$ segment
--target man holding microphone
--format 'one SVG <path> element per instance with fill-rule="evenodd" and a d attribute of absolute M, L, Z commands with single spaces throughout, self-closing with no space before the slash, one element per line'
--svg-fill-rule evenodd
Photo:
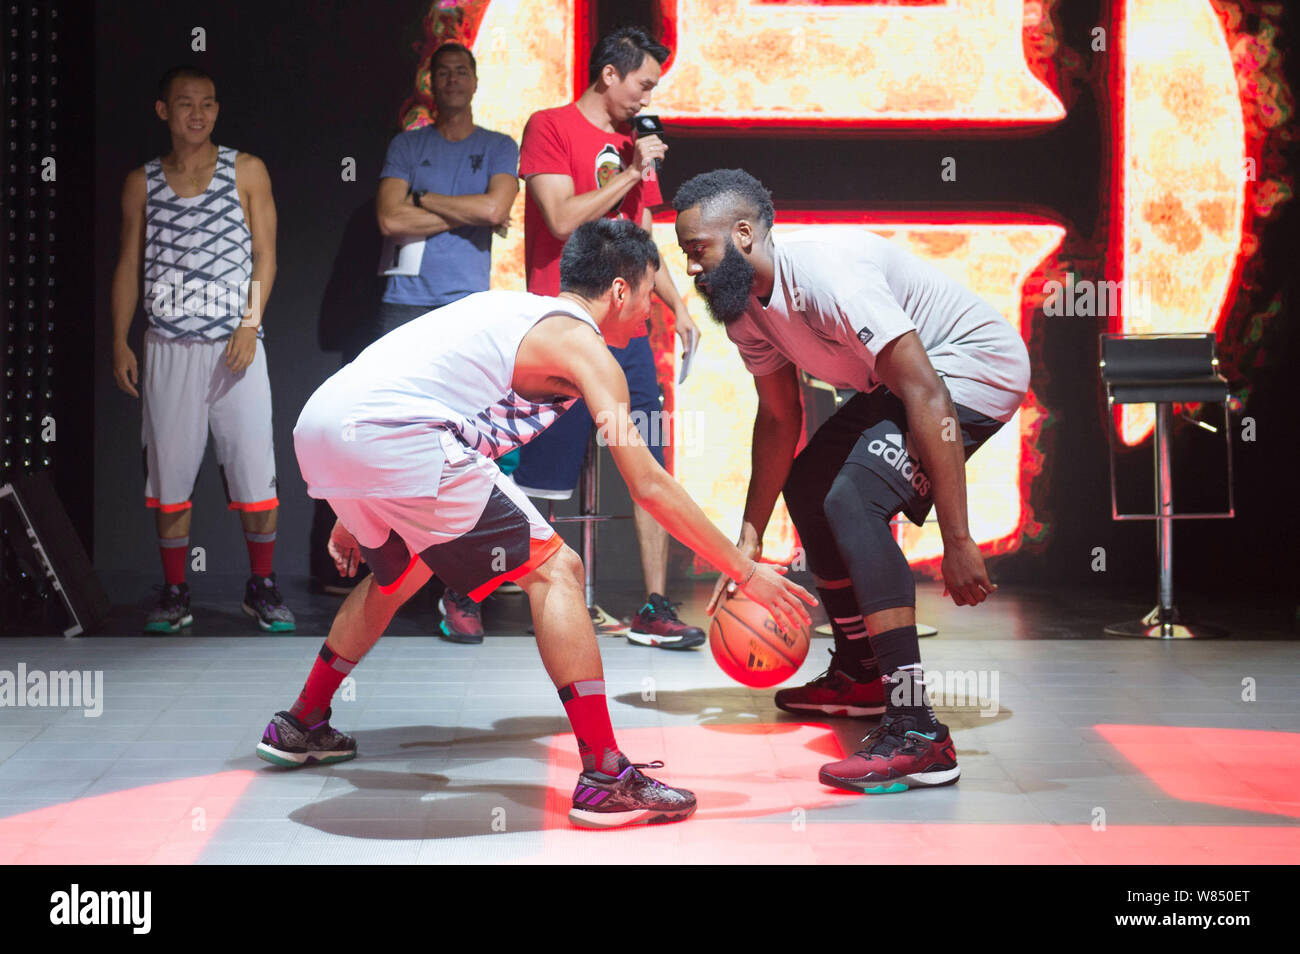
<path fill-rule="evenodd" d="M 670 51 L 638 27 L 624 27 L 599 39 L 589 61 L 589 86 L 575 102 L 531 115 L 521 141 L 519 175 L 526 181 L 525 244 L 527 291 L 551 297 L 559 292 L 561 252 L 569 235 L 580 225 L 603 217 L 629 220 L 650 231 L 653 208 L 662 202 L 656 171 L 668 148 L 657 135 L 637 136 L 629 123 L 648 105 Z M 666 596 L 668 535 L 642 508 L 634 505 L 634 517 L 647 595 L 627 634 L 631 642 L 674 649 L 698 646 L 706 640 L 702 630 L 682 623 Z M 522 448 L 515 480 L 530 496 L 568 500 L 577 484 L 593 421 L 581 401 L 541 437 Z M 647 335 L 634 336 L 626 348 L 610 348 L 628 379 L 634 420 L 648 422 L 641 435 L 662 467 L 662 428 L 649 425 L 662 419 L 662 399 Z M 675 316 L 675 330 L 688 354 L 694 347 L 699 334 L 665 267 L 655 276 L 654 291 Z M 592 613 L 597 632 L 620 632 L 622 625 L 593 606 Z"/>

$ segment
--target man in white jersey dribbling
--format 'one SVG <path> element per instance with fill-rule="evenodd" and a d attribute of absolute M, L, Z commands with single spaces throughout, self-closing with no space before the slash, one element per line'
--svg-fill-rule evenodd
<path fill-rule="evenodd" d="M 707 172 L 685 182 L 674 197 L 677 235 L 692 277 L 754 378 L 758 398 L 751 473 L 739 548 L 755 559 L 778 495 L 783 494 L 834 631 L 835 648 L 828 672 L 808 685 L 777 692 L 776 705 L 794 713 L 885 717 L 853 757 L 821 767 L 822 783 L 872 795 L 955 782 L 960 774 L 948 728 L 938 723 L 925 693 L 915 619 L 915 585 L 909 565 L 890 531 L 890 521 L 900 511 L 919 526 L 934 506 L 944 544 L 942 571 L 946 589 L 957 605 L 977 605 L 995 591 L 968 527 L 964 462 L 1015 413 L 1028 388 L 1030 367 L 1021 335 L 994 308 L 937 269 L 866 229 L 818 229 L 772 238 L 774 210 L 768 190 L 742 169 Z M 803 428 L 798 369 L 841 389 L 857 390 L 794 456 Z"/>
<path fill-rule="evenodd" d="M 327 499 L 339 518 L 329 546 L 341 574 L 354 575 L 359 558 L 373 571 L 344 601 L 296 703 L 270 720 L 257 751 L 261 758 L 288 767 L 354 758 L 356 741 L 329 726 L 330 700 L 344 678 L 381 636 L 396 610 L 435 573 L 449 586 L 479 602 L 504 581 L 517 581 L 529 597 L 538 649 L 574 729 L 583 765 L 569 816 L 575 825 L 601 828 L 682 820 L 695 810 L 694 794 L 650 779 L 628 760 L 616 745 L 607 709 L 601 657 L 585 601 L 582 562 L 494 461 L 537 436 L 578 399 L 585 399 L 633 499 L 676 537 L 724 572 L 787 628 L 809 620 L 801 600 L 815 606 L 815 599 L 776 570 L 744 557 L 654 459 L 630 417 L 628 384 L 609 347 L 623 347 L 645 324 L 660 258 L 650 235 L 630 222 L 599 219 L 576 228 L 563 249 L 559 297 L 502 291 L 478 292 L 392 330 L 323 384 L 305 405 L 294 432 L 296 452 L 311 496 Z"/>
<path fill-rule="evenodd" d="M 295 618 L 282 601 L 272 566 L 278 514 L 278 497 L 273 444 L 271 394 L 261 323 L 276 271 L 276 212 L 266 167 L 258 157 L 212 143 L 211 136 L 219 110 L 212 78 L 194 67 L 175 67 L 161 78 L 155 110 L 170 132 L 172 151 L 129 173 L 123 187 L 121 246 L 112 288 L 114 378 L 120 389 L 138 399 L 139 366 L 126 338 L 139 300 L 141 271 L 149 327 L 144 341 L 143 430 L 147 506 L 153 508 L 164 574 L 161 597 L 143 627 L 150 632 L 174 633 L 192 623 L 187 575 L 192 493 L 211 429 L 229 508 L 239 512 L 251 565 L 242 608 L 266 631 L 292 632 Z"/>

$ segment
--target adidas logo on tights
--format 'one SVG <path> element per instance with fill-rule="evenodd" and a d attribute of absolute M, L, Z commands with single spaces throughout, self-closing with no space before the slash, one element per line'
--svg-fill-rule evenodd
<path fill-rule="evenodd" d="M 920 496 L 929 497 L 931 489 L 930 480 L 911 457 L 907 453 L 901 435 L 889 434 L 883 439 L 875 439 L 868 446 L 867 451 L 880 457 L 903 476 Z"/>

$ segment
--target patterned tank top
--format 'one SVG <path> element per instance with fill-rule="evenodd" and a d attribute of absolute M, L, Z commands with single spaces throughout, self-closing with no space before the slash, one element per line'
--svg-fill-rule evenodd
<path fill-rule="evenodd" d="M 235 160 L 238 150 L 219 146 L 216 167 L 207 189 L 198 196 L 180 197 L 168 184 L 159 158 L 146 163 L 147 188 L 144 263 L 144 308 L 154 331 L 169 338 L 219 340 L 229 337 L 236 329 L 247 305 L 252 269 L 251 234 L 244 217 L 236 185 Z"/>

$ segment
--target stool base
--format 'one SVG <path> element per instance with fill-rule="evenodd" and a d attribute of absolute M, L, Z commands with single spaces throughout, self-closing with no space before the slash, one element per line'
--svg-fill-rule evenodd
<path fill-rule="evenodd" d="M 1122 622 L 1106 626 L 1103 631 L 1110 636 L 1162 639 L 1201 639 L 1226 637 L 1228 633 L 1227 629 L 1207 624 L 1197 623 L 1181 620 L 1176 608 L 1164 613 L 1158 605 L 1140 620 Z"/>

